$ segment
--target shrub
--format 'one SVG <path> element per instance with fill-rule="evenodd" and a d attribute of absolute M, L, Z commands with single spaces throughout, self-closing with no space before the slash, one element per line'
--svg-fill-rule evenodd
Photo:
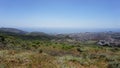
<path fill-rule="evenodd" d="M 77 48 L 77 51 L 79 52 L 83 52 L 86 51 L 82 48 Z"/>
<path fill-rule="evenodd" d="M 119 55 L 109 56 L 109 55 L 106 57 L 106 61 L 110 62 L 118 60 L 120 60 L 120 59 Z"/>
<path fill-rule="evenodd" d="M 98 55 L 94 54 L 90 54 L 90 59 L 94 59 L 98 58 Z"/>
<path fill-rule="evenodd" d="M 42 49 L 38 48 L 38 53 L 42 53 L 44 51 Z"/>
<path fill-rule="evenodd" d="M 0 64 L 0 68 L 6 68 L 8 66 L 5 64 Z"/>
<path fill-rule="evenodd" d="M 108 68 L 120 68 L 120 62 L 114 61 L 115 62 L 111 62 L 108 64 Z"/>
<path fill-rule="evenodd" d="M 62 49 L 67 50 L 68 50 L 74 47 L 71 46 L 69 45 L 62 45 Z"/>
<path fill-rule="evenodd" d="M 115 52 L 120 51 L 120 49 L 116 47 L 109 50 L 113 51 L 111 52 Z"/>

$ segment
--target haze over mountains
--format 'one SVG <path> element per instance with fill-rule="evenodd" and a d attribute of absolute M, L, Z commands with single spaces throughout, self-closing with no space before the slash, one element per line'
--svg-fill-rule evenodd
<path fill-rule="evenodd" d="M 32 33 L 37 32 L 46 33 L 50 34 L 48 33 L 52 34 L 56 33 L 54 34 L 65 34 L 76 33 L 80 33 L 93 32 L 120 32 L 119 30 L 120 30 L 119 28 L 108 28 L 104 29 L 106 28 L 103 28 L 99 29 L 101 28 L 93 29 L 78 29 L 66 28 L 68 29 L 60 28 L 55 28 L 57 29 L 53 28 L 11 28 L 5 27 L 1 27 L 0 30 L 1 32 L 1 30 L 11 32 L 15 33 L 13 32 L 18 33 L 25 33 L 34 32 Z"/>
<path fill-rule="evenodd" d="M 114 44 L 112 43 L 116 44 L 117 41 L 117 46 L 119 46 L 118 43 L 119 45 L 120 37 L 120 32 L 111 32 L 113 31 L 105 32 L 83 32 L 79 33 L 81 32 L 77 33 L 71 33 L 63 34 L 65 33 L 61 34 L 52 34 L 41 32 L 28 32 L 21 30 L 13 28 L 0 28 L 0 32 L 3 33 L 10 35 L 22 37 L 24 39 L 32 38 L 41 39 L 48 39 L 53 41 L 64 42 L 72 42 L 73 43 L 78 42 L 93 41 L 97 41 L 95 42 L 102 40 L 104 40 L 108 42 Z"/>
<path fill-rule="evenodd" d="M 109 32 L 110 31 L 115 32 L 120 32 L 119 29 L 120 31 L 120 28 L 99 28 L 93 29 L 95 28 L 91 29 L 93 28 L 89 29 L 86 28 L 87 29 L 83 28 L 18 28 L 16 29 L 20 29 L 24 31 L 31 32 L 42 32 L 54 34 L 54 33 L 58 34 L 61 33 L 59 34 L 63 33 L 61 34 L 68 33 L 77 33 L 90 32 Z"/>

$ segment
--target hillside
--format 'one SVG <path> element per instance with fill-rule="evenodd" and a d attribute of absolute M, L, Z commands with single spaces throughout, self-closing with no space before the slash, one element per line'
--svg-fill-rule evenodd
<path fill-rule="evenodd" d="M 83 33 L 65 34 L 60 34 L 50 35 L 42 32 L 33 32 L 25 34 L 3 31 L 3 29 L 0 33 L 0 68 L 40 68 L 120 68 L 120 48 L 115 46 L 109 47 L 111 46 L 101 46 L 96 43 L 97 41 L 102 39 L 106 40 L 110 38 L 110 39 L 112 38 L 118 41 L 119 39 L 119 33 Z"/>
<path fill-rule="evenodd" d="M 0 28 L 0 32 L 9 32 L 19 34 L 26 34 L 28 32 L 24 31 L 14 28 Z"/>
<path fill-rule="evenodd" d="M 51 34 L 53 35 L 42 32 L 29 32 L 13 28 L 0 28 L 0 32 L 5 34 L 14 36 L 24 39 L 29 39 L 27 40 L 32 39 L 38 39 L 49 40 L 57 42 L 67 42 L 71 43 L 80 42 L 95 41 L 96 43 L 101 40 L 103 40 L 110 43 L 111 46 L 116 46 L 120 47 L 120 42 L 119 44 L 120 40 L 120 32 L 90 32 L 80 33 L 76 33 L 62 34 Z"/>

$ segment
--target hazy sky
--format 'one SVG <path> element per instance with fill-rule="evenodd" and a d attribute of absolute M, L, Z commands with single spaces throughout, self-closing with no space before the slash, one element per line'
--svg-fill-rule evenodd
<path fill-rule="evenodd" d="M 0 27 L 13 27 L 30 28 L 71 28 L 69 29 L 73 28 L 78 29 L 76 28 L 88 29 L 93 28 L 91 29 L 98 28 L 120 28 L 120 0 L 0 0 Z"/>

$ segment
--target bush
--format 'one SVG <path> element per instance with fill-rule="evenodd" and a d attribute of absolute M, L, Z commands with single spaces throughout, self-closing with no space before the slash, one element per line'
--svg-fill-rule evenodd
<path fill-rule="evenodd" d="M 42 49 L 38 48 L 38 51 L 37 49 L 38 53 L 42 53 L 44 51 Z"/>
<path fill-rule="evenodd" d="M 114 61 L 115 62 L 111 62 L 108 64 L 108 68 L 120 68 L 120 62 Z"/>
<path fill-rule="evenodd" d="M 79 52 L 83 52 L 86 51 L 82 48 L 77 48 L 77 51 Z"/>
<path fill-rule="evenodd" d="M 114 47 L 116 48 L 109 49 L 113 52 L 115 52 L 120 51 L 120 48 Z"/>
<path fill-rule="evenodd" d="M 94 54 L 90 54 L 89 58 L 90 56 L 90 59 L 97 59 L 98 57 L 98 55 Z"/>
<path fill-rule="evenodd" d="M 62 45 L 62 49 L 67 50 L 74 48 L 72 47 L 74 46 L 66 45 Z"/>
<path fill-rule="evenodd" d="M 7 68 L 7 65 L 5 64 L 0 64 L 0 68 Z"/>

